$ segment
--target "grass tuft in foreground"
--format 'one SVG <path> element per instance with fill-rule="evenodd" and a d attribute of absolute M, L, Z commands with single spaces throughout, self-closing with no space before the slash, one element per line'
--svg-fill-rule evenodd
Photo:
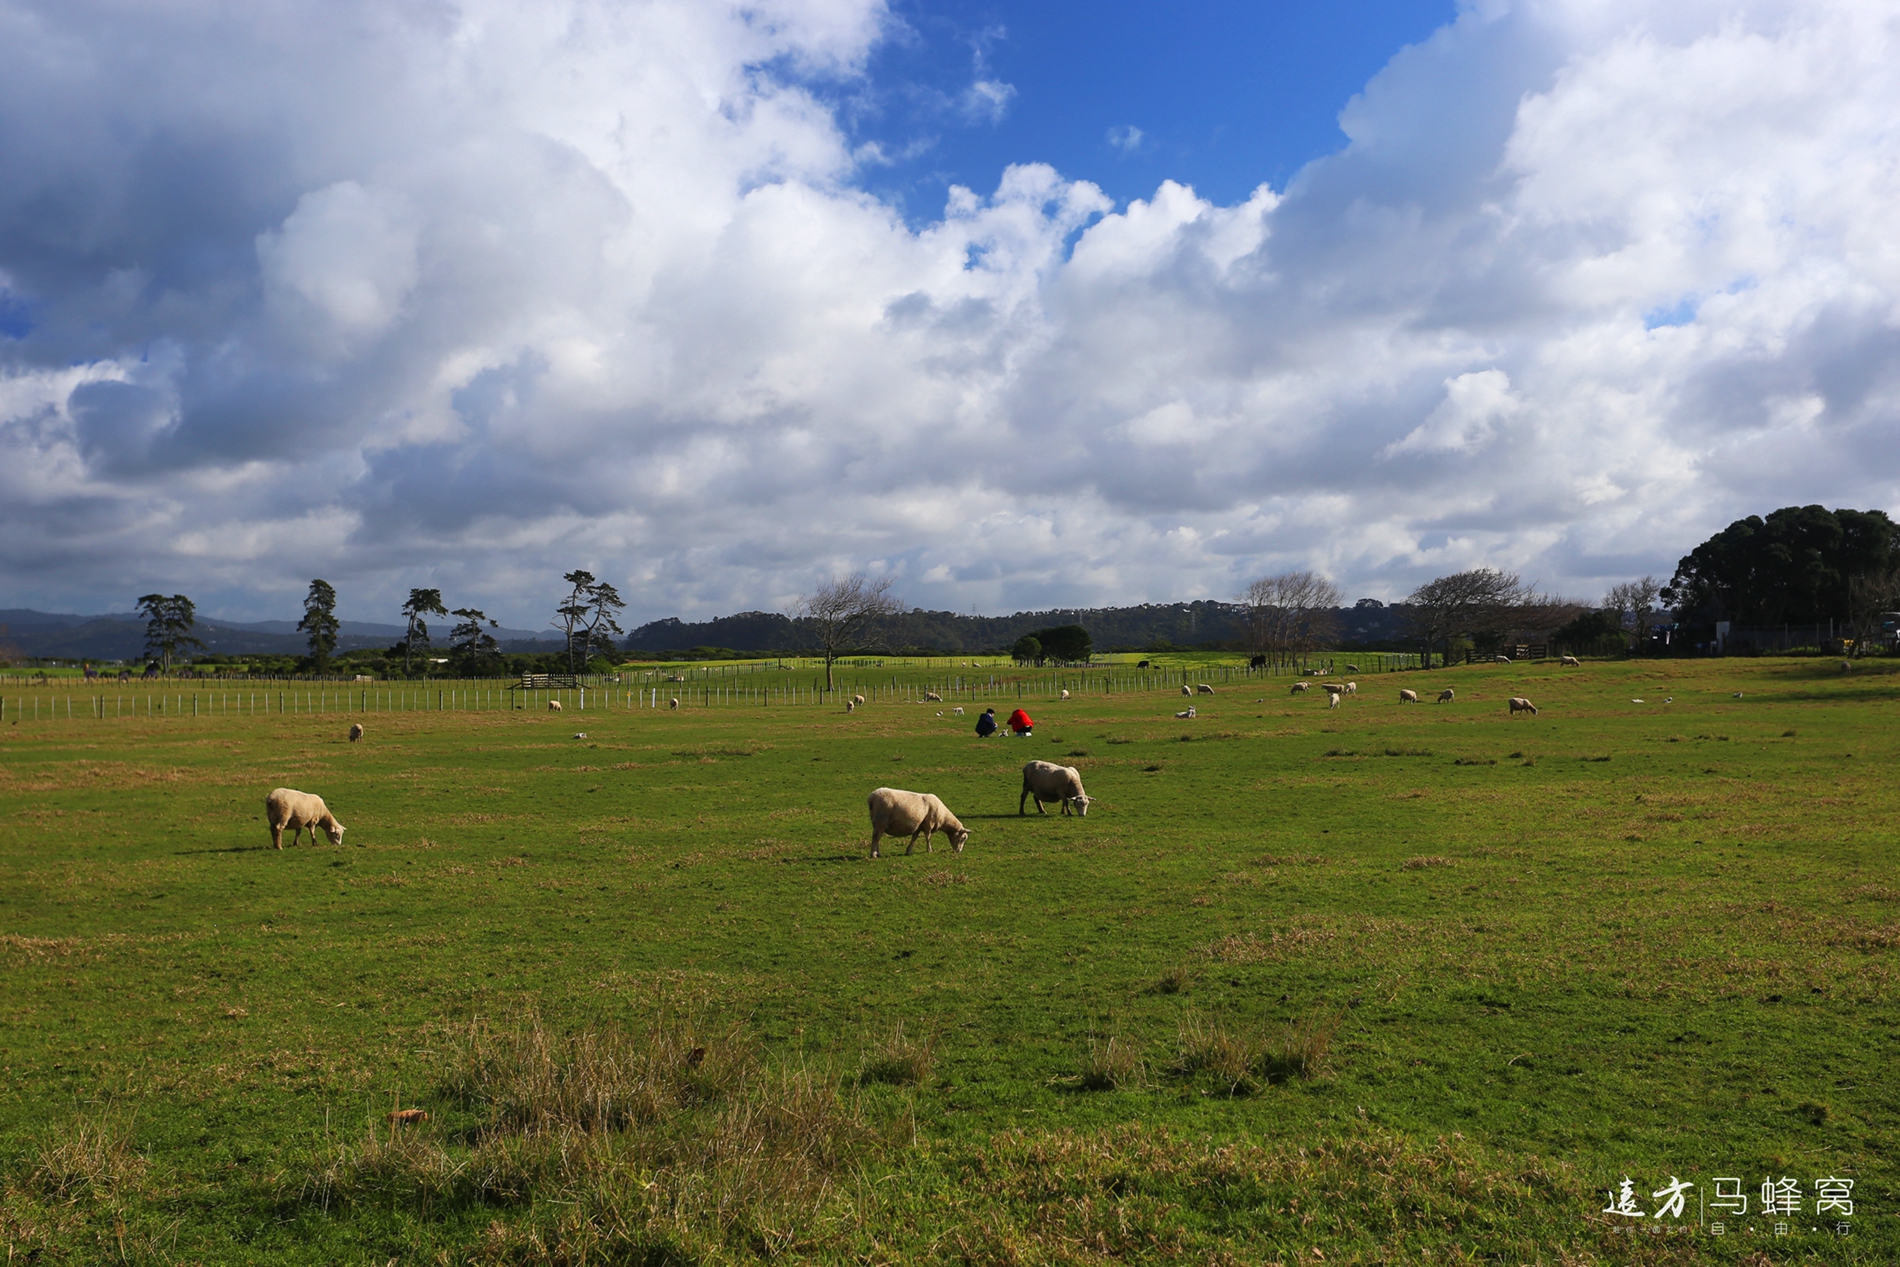
<path fill-rule="evenodd" d="M 769 1255 L 792 1251 L 821 1235 L 837 1178 L 878 1154 L 888 1139 L 833 1074 L 807 1066 L 772 1068 L 740 1030 L 705 1036 L 691 1025 L 661 1021 L 638 1031 L 611 1029 L 554 1036 L 537 1021 L 508 1032 L 473 1026 L 457 1054 L 439 1098 L 474 1117 L 466 1128 L 444 1130 L 438 1116 L 412 1126 L 376 1122 L 358 1142 L 331 1145 L 295 1182 L 294 1202 L 327 1210 L 358 1204 L 404 1207 L 424 1217 L 480 1206 L 529 1210 L 526 1217 L 493 1222 L 483 1253 L 492 1262 L 565 1262 L 717 1258 L 734 1251 Z"/>

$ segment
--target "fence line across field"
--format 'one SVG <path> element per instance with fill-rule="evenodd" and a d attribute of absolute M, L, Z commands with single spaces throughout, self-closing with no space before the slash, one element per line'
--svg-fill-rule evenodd
<path fill-rule="evenodd" d="M 973 672 L 949 674 L 937 680 L 905 681 L 897 674 L 839 676 L 839 685 L 827 691 L 820 676 L 807 681 L 751 682 L 757 674 L 708 672 L 698 676 L 643 674 L 634 682 L 587 684 L 578 680 L 479 680 L 267 688 L 235 682 L 197 684 L 154 691 L 132 683 L 110 683 L 76 694 L 58 680 L 15 687 L 0 695 L 0 722 L 278 715 L 546 711 L 551 702 L 576 711 L 670 710 L 676 697 L 681 708 L 826 707 L 861 694 L 870 702 L 920 704 L 933 692 L 947 705 L 1059 699 L 1065 689 L 1075 698 L 1178 691 L 1184 686 L 1237 687 L 1274 678 L 1329 672 L 1371 674 L 1418 667 L 1418 656 L 1376 652 L 1356 657 L 1362 663 L 1343 670 L 1331 665 L 1206 666 L 1199 669 L 1099 667 L 1056 670 L 1032 675 Z"/>

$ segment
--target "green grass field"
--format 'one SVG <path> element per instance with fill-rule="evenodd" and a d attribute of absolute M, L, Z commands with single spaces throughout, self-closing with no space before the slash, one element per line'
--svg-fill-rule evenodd
<path fill-rule="evenodd" d="M 1899 884 L 1894 858 L 1900 676 L 1813 659 L 1480 667 L 1372 676 L 1337 712 L 1273 679 L 1186 702 L 1161 691 L 1036 702 L 1033 738 L 977 742 L 964 718 L 927 706 L 370 714 L 364 743 L 345 742 L 346 714 L 56 720 L 0 726 L 0 1227 L 9 1263 L 719 1262 L 1886 1263 L 1900 1261 Z M 966 852 L 868 857 L 865 795 L 880 784 L 938 792 L 972 832 Z M 320 793 L 349 829 L 344 842 L 270 849 L 261 803 L 280 784 Z M 1079 766 L 1097 803 L 1087 818 L 1017 813 L 1020 764 L 1034 756 Z M 1603 1212 L 1625 1175 L 1645 1213 L 1671 1177 L 1693 1182 L 1680 1220 Z M 1761 1184 L 1794 1179 L 1800 1214 L 1763 1217 Z M 1852 1179 L 1853 1215 L 1816 1209 L 1822 1179 Z M 1707 1208 L 1723 1177 L 1741 1179 L 1746 1215 Z M 1507 717 L 1510 694 L 1534 698 L 1540 716 Z M 1401 706 L 1404 685 L 1457 701 Z M 387 1125 L 395 1107 L 423 1108 L 426 1122 Z"/>

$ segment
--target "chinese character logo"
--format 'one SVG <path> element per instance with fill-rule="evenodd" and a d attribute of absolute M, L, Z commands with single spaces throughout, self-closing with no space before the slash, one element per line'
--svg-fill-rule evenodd
<path fill-rule="evenodd" d="M 1648 1216 L 1635 1205 L 1634 1181 L 1626 1175 L 1621 1181 L 1618 1191 L 1611 1198 L 1611 1204 L 1604 1209 L 1603 1213 L 1639 1218 Z"/>

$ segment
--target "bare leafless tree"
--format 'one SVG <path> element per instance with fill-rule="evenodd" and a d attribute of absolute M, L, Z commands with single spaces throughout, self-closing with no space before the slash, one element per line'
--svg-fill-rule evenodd
<path fill-rule="evenodd" d="M 903 603 L 889 593 L 895 580 L 889 576 L 872 581 L 861 572 L 821 584 L 816 590 L 798 600 L 795 611 L 799 623 L 817 639 L 825 657 L 827 690 L 834 689 L 833 663 L 840 652 L 854 645 L 863 645 L 878 620 L 901 613 L 904 609 Z"/>
<path fill-rule="evenodd" d="M 1861 655 L 1878 642 L 1886 614 L 1900 611 L 1900 564 L 1852 575 L 1848 581 L 1849 613 L 1847 623 L 1848 634 L 1853 640 L 1853 654 Z"/>
<path fill-rule="evenodd" d="M 1427 668 L 1433 648 L 1442 646 L 1445 664 L 1449 664 L 1451 639 L 1484 631 L 1508 629 L 1522 624 L 1527 607 L 1538 602 L 1536 594 L 1518 575 L 1489 568 L 1479 568 L 1432 580 L 1418 587 L 1409 597 L 1411 626 L 1425 644 Z"/>
<path fill-rule="evenodd" d="M 1613 585 L 1603 598 L 1602 609 L 1617 613 L 1622 626 L 1631 636 L 1638 648 L 1646 645 L 1657 620 L 1656 607 L 1662 584 L 1655 576 L 1645 575 L 1639 579 Z"/>
<path fill-rule="evenodd" d="M 1337 609 L 1343 600 L 1339 587 L 1320 574 L 1301 570 L 1261 578 L 1251 583 L 1242 596 L 1244 628 L 1251 650 L 1279 659 L 1324 645 L 1338 635 Z"/>

